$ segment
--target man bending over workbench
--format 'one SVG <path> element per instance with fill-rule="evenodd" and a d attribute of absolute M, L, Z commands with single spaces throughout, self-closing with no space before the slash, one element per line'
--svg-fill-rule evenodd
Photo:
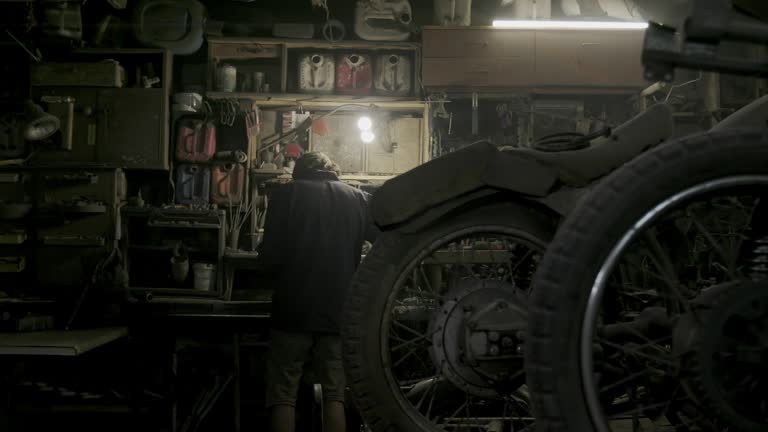
<path fill-rule="evenodd" d="M 324 432 L 343 432 L 346 428 L 344 399 L 346 382 L 341 358 L 340 319 L 347 289 L 361 257 L 362 244 L 373 230 L 369 229 L 367 203 L 369 195 L 340 181 L 338 166 L 322 153 L 312 152 L 303 155 L 296 162 L 293 173 L 293 182 L 282 186 L 272 194 L 265 222 L 264 236 L 259 259 L 274 284 L 271 339 L 266 369 L 266 402 L 271 411 L 273 432 L 295 432 L 295 403 L 305 364 L 311 365 L 317 382 L 322 384 Z"/>

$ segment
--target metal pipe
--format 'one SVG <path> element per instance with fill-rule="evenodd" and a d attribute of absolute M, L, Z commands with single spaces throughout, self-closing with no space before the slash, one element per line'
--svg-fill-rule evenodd
<path fill-rule="evenodd" d="M 472 95 L 472 135 L 478 135 L 479 131 L 479 119 L 478 106 L 479 104 L 478 95 L 475 91 Z"/>

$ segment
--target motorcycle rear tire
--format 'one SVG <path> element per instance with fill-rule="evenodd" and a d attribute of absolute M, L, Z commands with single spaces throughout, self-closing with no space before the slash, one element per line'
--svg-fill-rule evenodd
<path fill-rule="evenodd" d="M 655 206 L 679 192 L 706 182 L 733 176 L 768 174 L 768 141 L 764 132 L 743 130 L 700 134 L 684 138 L 661 146 L 640 156 L 602 181 L 588 196 L 584 197 L 563 223 L 547 251 L 534 278 L 528 338 L 526 342 L 526 375 L 539 430 L 551 432 L 579 432 L 597 430 L 596 424 L 590 415 L 584 396 L 579 345 L 586 306 L 595 279 L 608 254 L 622 237 Z"/>
<path fill-rule="evenodd" d="M 424 249 L 434 245 L 436 241 L 450 234 L 475 228 L 500 227 L 517 231 L 531 241 L 545 247 L 554 233 L 556 226 L 555 218 L 543 210 L 515 203 L 497 203 L 472 209 L 444 219 L 420 232 L 412 234 L 389 232 L 382 234 L 358 270 L 345 304 L 342 331 L 345 368 L 355 403 L 373 432 L 395 431 L 412 432 L 433 432 L 439 429 L 426 419 L 401 397 L 399 388 L 392 388 L 386 375 L 382 359 L 381 337 L 382 323 L 389 297 L 401 273 Z"/>

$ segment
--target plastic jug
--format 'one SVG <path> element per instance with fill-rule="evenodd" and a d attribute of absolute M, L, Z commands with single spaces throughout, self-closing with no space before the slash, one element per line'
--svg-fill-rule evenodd
<path fill-rule="evenodd" d="M 178 122 L 176 145 L 176 159 L 180 161 L 193 162 L 205 162 L 210 160 L 216 152 L 216 129 L 214 123 L 196 119 L 183 119 Z"/>
<path fill-rule="evenodd" d="M 177 167 L 176 180 L 176 202 L 180 204 L 208 204 L 210 193 L 211 176 L 210 169 L 206 166 L 190 164 L 184 164 Z"/>
<path fill-rule="evenodd" d="M 366 0 L 357 2 L 355 10 L 355 21 L 354 28 L 355 32 L 361 39 L 373 41 L 403 41 L 409 39 L 413 25 L 411 5 L 407 0 Z"/>
<path fill-rule="evenodd" d="M 411 93 L 412 85 L 412 69 L 410 57 L 394 54 L 383 54 L 377 56 L 375 62 L 374 85 L 377 94 L 389 96 L 404 96 Z"/>
<path fill-rule="evenodd" d="M 338 57 L 336 68 L 336 88 L 338 93 L 356 95 L 368 95 L 371 93 L 373 72 L 370 56 L 363 54 L 351 53 L 353 54 L 345 54 Z"/>
<path fill-rule="evenodd" d="M 213 165 L 211 179 L 211 202 L 222 205 L 229 205 L 238 204 L 242 201 L 245 184 L 245 170 L 242 164 L 228 162 L 223 163 L 216 163 Z"/>
<path fill-rule="evenodd" d="M 333 93 L 334 83 L 335 66 L 333 57 L 328 54 L 314 53 L 300 56 L 299 61 L 299 88 L 301 92 L 310 93 Z"/>

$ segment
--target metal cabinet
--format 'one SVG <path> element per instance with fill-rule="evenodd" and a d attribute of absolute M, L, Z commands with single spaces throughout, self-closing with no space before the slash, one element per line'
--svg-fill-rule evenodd
<path fill-rule="evenodd" d="M 97 151 L 98 161 L 111 165 L 129 168 L 146 168 L 167 169 L 169 148 L 167 141 L 166 128 L 167 115 L 163 111 L 165 94 L 163 89 L 112 89 L 99 91 L 97 105 L 100 112 Z"/>

